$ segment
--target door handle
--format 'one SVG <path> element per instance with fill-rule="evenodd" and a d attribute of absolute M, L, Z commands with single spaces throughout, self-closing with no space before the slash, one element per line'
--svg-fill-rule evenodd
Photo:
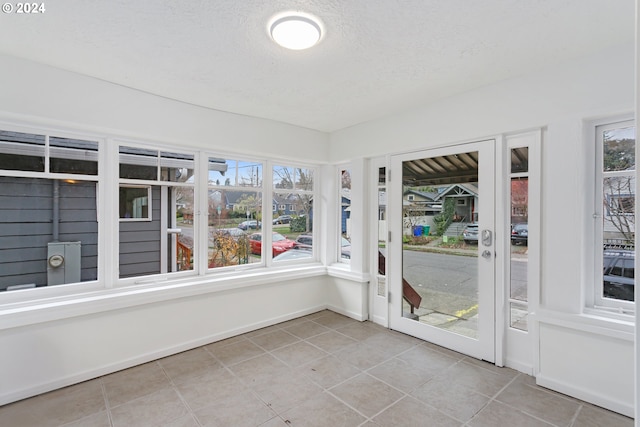
<path fill-rule="evenodd" d="M 492 242 L 492 234 L 491 230 L 485 229 L 483 230 L 482 231 L 482 244 L 485 246 L 491 246 Z"/>
<path fill-rule="evenodd" d="M 481 255 L 482 257 L 486 259 L 490 259 L 491 257 L 492 256 L 490 251 L 488 250 L 484 250 Z"/>

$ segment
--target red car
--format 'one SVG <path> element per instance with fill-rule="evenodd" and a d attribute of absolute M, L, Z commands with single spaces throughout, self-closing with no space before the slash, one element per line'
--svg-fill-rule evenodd
<path fill-rule="evenodd" d="M 272 239 L 272 256 L 274 257 L 278 255 L 287 251 L 295 246 L 296 242 L 292 240 L 288 239 L 282 235 L 278 233 L 274 232 Z M 250 248 L 252 254 L 261 255 L 262 237 L 262 233 L 255 233 L 249 236 Z"/>

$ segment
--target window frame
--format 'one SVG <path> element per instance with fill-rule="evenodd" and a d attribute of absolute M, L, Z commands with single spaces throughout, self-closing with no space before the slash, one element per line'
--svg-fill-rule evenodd
<path fill-rule="evenodd" d="M 342 176 L 343 172 L 345 171 L 349 172 L 350 186 L 352 186 L 351 180 L 353 179 L 353 165 L 350 163 L 344 163 L 336 166 L 336 171 L 337 191 L 336 189 L 337 198 L 336 202 L 337 208 L 336 217 L 337 215 L 337 225 L 336 248 L 335 250 L 337 263 L 349 265 L 351 264 L 351 257 L 348 258 L 342 257 L 342 239 L 346 239 L 342 232 L 342 195 L 343 197 Z M 350 196 L 349 207 L 351 207 L 351 197 Z M 351 196 L 351 188 L 349 188 L 349 195 Z"/>
<path fill-rule="evenodd" d="M 40 287 L 13 291 L 0 291 L 0 308 L 5 304 L 24 303 L 28 305 L 37 300 L 61 296 L 70 296 L 98 291 L 105 289 L 105 270 L 102 266 L 108 256 L 100 250 L 105 246 L 105 237 L 108 233 L 105 229 L 105 217 L 101 209 L 102 203 L 106 198 L 104 178 L 101 172 L 105 168 L 106 148 L 106 136 L 98 134 L 44 126 L 19 124 L 0 120 L 0 129 L 15 132 L 40 135 L 45 135 L 44 166 L 44 171 L 0 170 L 0 176 L 19 178 L 33 178 L 51 180 L 93 182 L 96 186 L 96 215 L 98 240 L 97 244 L 98 250 L 97 256 L 96 279 L 61 285 Z M 97 158 L 98 166 L 98 174 L 86 174 L 51 172 L 50 167 L 51 156 L 49 146 L 49 137 L 65 138 L 98 142 Z"/>
<path fill-rule="evenodd" d="M 147 217 L 119 217 L 119 222 L 149 222 L 153 220 L 152 210 L 151 208 L 153 203 L 152 194 L 152 189 L 151 185 L 139 185 L 125 184 L 121 184 L 118 189 L 120 190 L 124 188 L 133 189 L 147 189 Z"/>
<path fill-rule="evenodd" d="M 102 298 L 121 297 L 142 291 L 145 295 L 130 301 L 135 304 L 145 301 L 170 299 L 178 295 L 214 292 L 232 287 L 257 286 L 277 280 L 284 271 L 290 272 L 291 277 L 310 277 L 326 273 L 326 266 L 319 264 L 319 247 L 323 242 L 317 231 L 323 224 L 323 203 L 320 196 L 321 180 L 321 165 L 274 157 L 257 159 L 263 164 L 263 189 L 251 189 L 263 192 L 263 233 L 272 232 L 272 211 L 268 206 L 273 203 L 272 169 L 274 165 L 287 165 L 313 171 L 313 190 L 308 192 L 313 196 L 314 239 L 316 243 L 312 258 L 303 266 L 302 260 L 284 261 L 274 266 L 270 254 L 260 263 L 246 265 L 249 270 L 264 269 L 261 275 L 238 268 L 208 270 L 206 262 L 207 254 L 202 249 L 204 239 L 194 243 L 194 262 L 192 270 L 119 278 L 119 228 L 121 223 L 127 223 L 119 218 L 119 190 L 121 185 L 144 187 L 150 186 L 189 187 L 193 189 L 193 211 L 194 237 L 207 225 L 207 217 L 199 212 L 207 198 L 207 175 L 205 167 L 208 156 L 224 154 L 225 158 L 238 159 L 249 157 L 239 152 L 212 151 L 188 144 L 177 146 L 151 139 L 135 139 L 120 135 L 101 132 L 75 131 L 72 127 L 53 128 L 37 123 L 21 124 L 0 118 L 0 128 L 7 131 L 97 142 L 98 173 L 94 176 L 75 173 L 55 173 L 49 171 L 49 150 L 47 144 L 44 155 L 46 168 L 42 171 L 1 170 L 0 175 L 10 177 L 79 180 L 96 183 L 96 206 L 98 229 L 97 280 L 4 292 L 0 292 L 0 310 L 12 310 L 17 307 L 36 310 L 48 307 L 50 302 L 62 304 L 94 301 L 101 307 L 108 307 L 99 302 Z M 194 171 L 189 181 L 163 180 L 162 169 L 164 164 L 160 161 L 157 180 L 120 178 L 120 146 L 136 147 L 157 151 L 161 159 L 166 152 L 193 155 L 188 161 L 192 162 Z M 63 313 L 64 309 L 54 309 L 55 313 Z"/>
<path fill-rule="evenodd" d="M 149 186 L 152 194 L 154 187 L 159 187 L 161 192 L 166 188 L 178 187 L 187 188 L 192 188 L 193 194 L 194 213 L 198 211 L 199 207 L 198 196 L 198 178 L 200 166 L 199 160 L 201 152 L 189 147 L 178 148 L 148 140 L 134 140 L 117 138 L 111 141 L 116 145 L 115 156 L 110 158 L 116 165 L 117 174 L 114 178 L 117 183 L 113 191 L 118 193 L 120 186 Z M 161 272 L 136 276 L 120 277 L 120 226 L 128 221 L 120 221 L 118 212 L 115 231 L 112 250 L 116 261 L 112 267 L 118 272 L 113 279 L 113 287 L 124 288 L 136 285 L 152 285 L 172 280 L 179 280 L 185 277 L 193 277 L 199 274 L 200 257 L 198 253 L 200 247 L 199 228 L 195 220 L 193 226 L 193 267 L 189 270 Z M 155 179 L 121 178 L 120 173 L 121 147 L 152 151 L 156 151 L 155 166 L 157 171 Z M 163 179 L 162 170 L 166 165 L 163 161 L 163 153 L 192 155 L 194 171 L 192 182 L 182 182 Z M 161 212 L 160 219 L 161 223 L 168 220 L 161 202 Z M 160 260 L 168 255 L 164 252 L 166 241 L 160 248 Z M 150 218 L 153 218 L 151 203 L 150 205 Z M 150 156 L 145 163 L 153 163 Z M 166 209 L 173 209 L 168 203 Z M 171 229 L 171 225 L 167 225 L 167 229 Z M 176 234 L 169 233 L 173 238 Z M 108 283 L 104 287 L 111 287 Z M 124 154 L 128 157 L 132 155 Z"/>
<path fill-rule="evenodd" d="M 587 146 L 592 148 L 588 152 L 587 159 L 588 169 L 591 182 L 588 188 L 590 188 L 587 212 L 591 213 L 586 230 L 588 235 L 592 236 L 588 241 L 590 249 L 586 265 L 591 265 L 592 269 L 588 269 L 585 292 L 584 305 L 586 312 L 626 320 L 635 313 L 636 307 L 635 302 L 604 297 L 604 255 L 604 217 L 609 214 L 603 203 L 604 187 L 603 181 L 607 176 L 616 175 L 631 175 L 635 178 L 636 170 L 610 173 L 604 171 L 603 162 L 603 133 L 607 130 L 628 127 L 636 127 L 636 144 L 637 142 L 637 127 L 632 115 L 623 115 L 589 122 L 587 132 Z"/>
<path fill-rule="evenodd" d="M 266 215 L 269 210 L 268 206 L 270 203 L 275 213 L 276 206 L 271 200 L 267 199 L 266 180 L 268 160 L 263 158 L 254 157 L 246 156 L 241 154 L 207 151 L 202 153 L 203 161 L 207 166 L 203 173 L 204 190 L 201 195 L 201 203 L 203 214 L 199 220 L 203 230 L 207 230 L 207 236 L 209 231 L 208 214 L 209 191 L 222 189 L 226 190 L 261 194 L 261 203 L 260 214 L 262 227 L 259 229 L 261 236 L 261 243 L 265 238 L 265 229 L 271 228 L 271 220 L 266 224 Z M 208 180 L 208 162 L 210 158 L 217 158 L 236 162 L 236 167 L 239 162 L 253 162 L 259 164 L 262 169 L 262 184 L 258 186 L 240 186 L 236 181 L 235 185 L 210 184 Z M 207 275 L 226 274 L 230 272 L 243 271 L 266 267 L 266 260 L 262 255 L 260 262 L 216 267 L 209 267 L 208 247 L 208 243 L 207 239 L 202 239 L 201 245 L 201 262 L 203 274 Z M 251 231 L 247 230 L 247 237 L 258 231 L 258 230 Z M 238 205 L 234 204 L 231 210 L 238 211 Z"/>
<path fill-rule="evenodd" d="M 320 172 L 320 166 L 307 163 L 289 160 L 272 159 L 265 162 L 265 170 L 269 169 L 268 180 L 265 172 L 265 193 L 269 199 L 268 202 L 276 206 L 274 202 L 276 194 L 284 197 L 285 201 L 289 195 L 303 195 L 310 196 L 312 204 L 310 214 L 312 223 L 311 234 L 313 241 L 311 258 L 298 260 L 279 260 L 274 263 L 271 251 L 265 255 L 265 247 L 271 247 L 272 243 L 273 229 L 273 212 L 269 212 L 270 217 L 263 216 L 263 230 L 269 229 L 270 233 L 263 232 L 263 241 L 262 248 L 267 267 L 307 264 L 318 262 L 319 256 L 319 248 L 322 243 L 319 237 L 316 226 L 321 224 L 321 215 L 320 190 L 320 185 L 318 179 Z M 273 179 L 276 167 L 284 168 L 301 169 L 309 171 L 313 174 L 313 188 L 310 190 L 299 188 L 293 183 L 293 188 L 288 189 L 284 188 L 276 188 Z M 295 203 L 296 209 L 301 203 Z M 285 208 L 288 203 L 284 203 Z"/>

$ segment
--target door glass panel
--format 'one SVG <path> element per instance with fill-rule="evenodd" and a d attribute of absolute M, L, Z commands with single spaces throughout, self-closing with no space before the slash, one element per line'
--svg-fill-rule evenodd
<path fill-rule="evenodd" d="M 478 223 L 479 216 L 478 151 L 406 161 L 403 162 L 403 190 L 402 205 L 403 227 L 403 292 L 402 317 L 474 339 L 478 338 L 478 239 L 481 234 Z M 485 246 L 493 245 L 490 241 Z"/>
<path fill-rule="evenodd" d="M 387 295 L 386 286 L 386 262 L 387 252 L 386 243 L 388 234 L 387 221 L 387 209 L 386 174 L 386 168 L 381 166 L 378 170 L 377 196 L 378 200 L 377 221 L 378 239 L 377 237 L 378 255 L 378 273 L 377 280 L 378 282 L 377 295 L 383 297 Z"/>

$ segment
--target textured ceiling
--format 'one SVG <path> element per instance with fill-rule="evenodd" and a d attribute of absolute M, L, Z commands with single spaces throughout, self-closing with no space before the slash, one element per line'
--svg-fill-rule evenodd
<path fill-rule="evenodd" d="M 190 0 L 57 0 L 45 1 L 46 13 L 38 15 L 1 14 L 0 19 L 0 52 L 40 62 L 162 96 L 218 110 L 276 120 L 318 130 L 331 132 L 527 72 L 634 40 L 634 0 L 290 0 Z M 275 14 L 287 10 L 299 10 L 319 16 L 327 32 L 319 45 L 307 51 L 289 51 L 274 44 L 268 36 L 267 23 Z"/>

